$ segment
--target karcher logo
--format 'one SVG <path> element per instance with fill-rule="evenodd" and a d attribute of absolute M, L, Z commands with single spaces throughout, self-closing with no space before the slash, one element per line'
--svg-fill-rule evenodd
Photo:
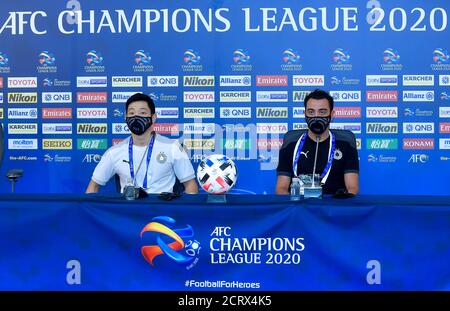
<path fill-rule="evenodd" d="M 84 123 L 80 123 L 78 124 L 77 125 L 77 133 L 80 134 L 107 134 L 107 125 L 106 123 L 96 124 Z"/>
<path fill-rule="evenodd" d="M 183 81 L 183 85 L 186 86 L 209 87 L 213 87 L 215 84 L 215 77 L 213 76 L 184 76 Z"/>
<path fill-rule="evenodd" d="M 271 107 L 257 107 L 256 113 L 256 117 L 259 118 L 287 118 L 288 116 L 288 108 L 286 107 L 275 107 L 277 108 Z"/>
<path fill-rule="evenodd" d="M 8 124 L 8 133 L 11 134 L 37 134 L 37 124 L 35 123 L 16 123 L 14 124 Z"/>
<path fill-rule="evenodd" d="M 33 92 L 35 93 L 8 93 L 8 103 L 37 103 L 37 97 L 38 99 L 37 93 Z"/>
<path fill-rule="evenodd" d="M 43 139 L 42 142 L 43 149 L 63 150 L 73 149 L 72 148 L 72 139 Z"/>

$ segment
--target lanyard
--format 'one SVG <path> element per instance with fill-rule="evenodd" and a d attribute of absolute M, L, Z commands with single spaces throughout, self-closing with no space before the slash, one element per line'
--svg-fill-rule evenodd
<path fill-rule="evenodd" d="M 155 135 L 152 135 L 151 140 L 150 138 L 149 144 L 146 151 L 147 151 L 147 159 L 146 161 L 147 167 L 143 184 L 143 188 L 146 189 L 147 187 L 147 179 L 148 171 L 152 153 L 153 145 L 154 145 Z M 134 165 L 133 160 L 133 141 L 132 137 L 130 137 L 129 146 L 129 157 L 130 175 L 133 181 L 135 181 Z M 144 154 L 140 164 L 142 164 L 142 161 L 145 156 L 145 152 Z M 139 171 L 140 166 L 139 164 L 138 171 Z"/>
<path fill-rule="evenodd" d="M 335 150 L 335 136 L 330 130 L 331 142 L 329 148 L 328 157 L 328 161 L 321 176 L 322 180 L 320 183 L 325 184 L 331 170 L 331 168 L 334 156 Z M 298 161 L 302 151 L 305 142 L 307 137 L 307 133 L 304 133 L 297 142 L 294 150 L 293 165 L 293 172 L 295 177 L 297 177 L 297 175 Z"/>

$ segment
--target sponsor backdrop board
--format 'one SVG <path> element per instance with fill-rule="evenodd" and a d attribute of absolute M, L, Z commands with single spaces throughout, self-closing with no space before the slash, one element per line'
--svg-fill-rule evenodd
<path fill-rule="evenodd" d="M 448 15 L 450 8 L 448 1 L 346 1 L 337 4 L 329 1 L 303 1 L 299 3 L 280 4 L 276 1 L 184 1 L 183 6 L 165 1 L 134 1 L 124 6 L 123 1 L 70 1 L 32 3 L 6 1 L 0 14 L 0 116 L 5 132 L 5 152 L 1 171 L 4 177 L 7 169 L 22 168 L 25 172 L 16 188 L 18 192 L 80 193 L 84 191 L 94 168 L 107 148 L 130 135 L 124 121 L 124 102 L 134 92 L 144 92 L 153 97 L 158 108 L 158 132 L 185 142 L 195 167 L 206 153 L 225 153 L 237 161 L 239 176 L 235 193 L 274 193 L 279 148 L 286 130 L 305 128 L 303 99 L 309 91 L 318 88 L 328 89 L 336 100 L 333 128 L 353 130 L 358 142 L 361 172 L 361 194 L 450 194 L 447 179 L 450 169 L 450 55 Z M 8 192 L 10 188 L 6 178 L 0 178 L 0 192 Z"/>

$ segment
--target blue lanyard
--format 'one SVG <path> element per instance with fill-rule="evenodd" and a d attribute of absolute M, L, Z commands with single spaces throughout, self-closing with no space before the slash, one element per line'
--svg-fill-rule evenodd
<path fill-rule="evenodd" d="M 147 179 L 148 171 L 152 153 L 155 137 L 156 134 L 152 134 L 147 150 L 147 156 L 146 163 L 147 167 L 143 184 L 143 188 L 146 189 L 147 187 Z M 130 137 L 129 146 L 129 157 L 130 175 L 133 181 L 135 180 L 134 166 L 133 159 L 133 141 L 132 137 Z"/>
<path fill-rule="evenodd" d="M 334 156 L 335 150 L 335 137 L 331 131 L 330 132 L 331 140 L 328 157 L 328 161 L 321 175 L 322 180 L 321 184 L 325 184 L 330 172 Z M 297 177 L 297 175 L 298 161 L 302 151 L 305 142 L 307 137 L 307 133 L 304 133 L 300 138 L 297 143 L 294 150 L 293 165 L 293 172 L 295 177 Z"/>

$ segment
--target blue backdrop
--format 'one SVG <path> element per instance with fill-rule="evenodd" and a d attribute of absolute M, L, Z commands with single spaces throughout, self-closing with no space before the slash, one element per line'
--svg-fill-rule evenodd
<path fill-rule="evenodd" d="M 333 92 L 338 110 L 334 120 L 334 126 L 353 130 L 360 142 L 361 194 L 450 194 L 447 182 L 450 154 L 449 53 L 448 1 L 309 1 L 282 3 L 275 1 L 186 1 L 181 4 L 174 1 L 100 1 L 39 1 L 5 1 L 0 12 L 0 85 L 2 122 L 4 126 L 6 151 L 1 172 L 14 168 L 24 168 L 25 174 L 15 189 L 19 192 L 48 192 L 79 193 L 84 191 L 100 155 L 117 139 L 125 139 L 123 107 L 128 92 L 146 92 L 154 97 L 159 113 L 160 132 L 175 138 L 199 131 L 186 144 L 188 148 L 209 143 L 201 139 L 216 138 L 216 146 L 225 146 L 227 154 L 236 158 L 239 174 L 236 190 L 244 192 L 273 193 L 276 177 L 275 171 L 280 141 L 284 131 L 304 126 L 301 109 L 304 92 L 319 87 Z M 227 134 L 225 143 L 218 135 L 208 135 L 208 126 L 193 125 L 194 117 L 202 117 L 204 123 L 255 125 L 245 136 Z M 0 178 L 0 191 L 9 192 L 6 178 Z M 269 152 L 262 150 L 268 143 L 275 148 Z M 225 76 L 237 76 L 231 85 Z M 192 155 L 195 166 L 200 156 Z M 190 152 L 201 154 L 201 147 Z"/>

